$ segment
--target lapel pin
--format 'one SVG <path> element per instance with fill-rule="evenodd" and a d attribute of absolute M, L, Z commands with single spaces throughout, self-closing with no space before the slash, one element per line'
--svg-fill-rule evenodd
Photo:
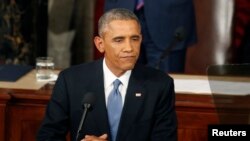
<path fill-rule="evenodd" d="M 135 96 L 137 97 L 141 97 L 141 93 L 136 93 Z"/>

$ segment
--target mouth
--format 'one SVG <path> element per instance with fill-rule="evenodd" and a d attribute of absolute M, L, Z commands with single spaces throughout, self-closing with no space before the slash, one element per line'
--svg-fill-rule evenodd
<path fill-rule="evenodd" d="M 134 59 L 136 57 L 134 56 L 123 56 L 120 58 L 125 59 Z"/>
<path fill-rule="evenodd" d="M 124 56 L 120 58 L 123 60 L 126 61 L 134 61 L 136 57 L 134 56 Z"/>
<path fill-rule="evenodd" d="M 123 56 L 120 58 L 132 58 L 136 57 L 131 55 L 129 56 Z"/>

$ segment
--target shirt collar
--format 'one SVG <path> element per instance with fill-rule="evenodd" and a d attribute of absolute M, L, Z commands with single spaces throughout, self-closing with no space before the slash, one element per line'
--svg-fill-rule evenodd
<path fill-rule="evenodd" d="M 104 84 L 105 88 L 110 87 L 108 86 L 112 85 L 113 81 L 117 79 L 119 79 L 121 81 L 122 85 L 127 85 L 131 74 L 131 70 L 126 71 L 125 73 L 118 78 L 118 77 L 113 74 L 107 66 L 105 61 L 105 57 L 103 60 L 103 64 L 104 80 Z"/>

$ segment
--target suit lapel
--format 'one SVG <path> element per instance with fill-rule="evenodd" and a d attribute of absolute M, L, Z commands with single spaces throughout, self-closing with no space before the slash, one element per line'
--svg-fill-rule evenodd
<path fill-rule="evenodd" d="M 138 111 L 140 108 L 142 104 L 144 97 L 145 91 L 144 93 L 143 87 L 144 80 L 140 78 L 141 75 L 137 75 L 137 73 L 133 72 L 132 73 L 129 82 L 129 83 L 126 96 L 122 113 L 120 121 L 119 129 L 117 136 L 117 140 L 124 140 L 137 116 Z"/>
<path fill-rule="evenodd" d="M 108 119 L 107 112 L 105 100 L 104 85 L 104 81 L 102 65 L 102 60 L 95 66 L 97 67 L 93 70 L 97 70 L 95 72 L 95 76 L 93 82 L 90 82 L 91 86 L 92 86 L 92 90 L 95 94 L 96 95 L 96 99 L 95 103 L 93 107 L 93 113 L 94 117 L 93 117 L 95 121 L 96 125 L 100 132 L 100 134 L 107 133 L 108 133 L 110 137 L 110 133 Z"/>

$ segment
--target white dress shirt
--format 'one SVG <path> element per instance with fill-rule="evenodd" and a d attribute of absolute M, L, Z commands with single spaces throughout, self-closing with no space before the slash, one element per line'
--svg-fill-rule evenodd
<path fill-rule="evenodd" d="M 103 59 L 103 65 L 104 81 L 105 97 L 106 105 L 107 107 L 107 101 L 108 97 L 111 92 L 113 88 L 113 82 L 117 79 L 119 79 L 121 81 L 121 85 L 119 85 L 119 90 L 121 94 L 122 98 L 122 106 L 124 103 L 126 94 L 128 85 L 128 82 L 131 74 L 131 70 L 126 71 L 123 75 L 118 78 L 110 71 L 105 62 L 105 59 Z"/>

